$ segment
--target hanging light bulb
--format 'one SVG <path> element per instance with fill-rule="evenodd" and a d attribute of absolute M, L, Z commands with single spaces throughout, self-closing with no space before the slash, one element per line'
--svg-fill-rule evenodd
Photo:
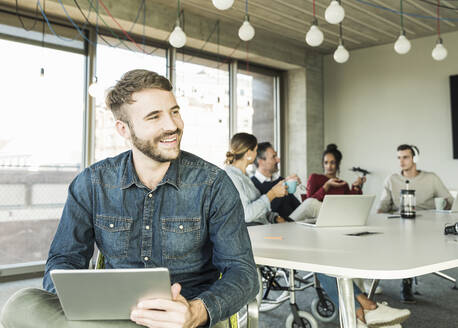
<path fill-rule="evenodd" d="M 180 6 L 180 0 L 177 0 L 177 18 L 175 27 L 169 38 L 169 42 L 172 46 L 176 48 L 180 48 L 184 46 L 186 43 L 186 39 L 187 41 L 186 35 L 182 29 L 181 26 L 180 17 L 181 13 Z"/>
<path fill-rule="evenodd" d="M 250 41 L 255 35 L 255 31 L 252 25 L 250 24 L 248 15 L 246 15 L 245 20 L 239 29 L 238 34 L 240 39 L 244 41 Z"/>
<path fill-rule="evenodd" d="M 250 41 L 255 35 L 255 31 L 253 27 L 250 23 L 249 21 L 248 8 L 248 0 L 246 0 L 245 3 L 245 19 L 238 32 L 239 38 L 244 41 Z"/>
<path fill-rule="evenodd" d="M 400 0 L 400 24 L 401 30 L 400 35 L 394 45 L 394 49 L 396 53 L 403 55 L 409 52 L 411 48 L 411 44 L 409 40 L 406 38 L 405 33 L 403 21 L 403 0 Z"/>
<path fill-rule="evenodd" d="M 180 48 L 184 46 L 186 43 L 187 38 L 186 35 L 179 25 L 178 23 L 175 28 L 171 34 L 169 38 L 169 42 L 172 46 L 176 48 Z"/>
<path fill-rule="evenodd" d="M 432 55 L 433 59 L 437 61 L 441 61 L 445 59 L 446 58 L 448 53 L 446 48 L 443 45 L 443 41 L 441 37 L 440 30 L 440 15 L 439 11 L 440 5 L 440 0 L 437 0 L 437 33 L 438 39 L 437 37 L 436 45 L 432 51 Z"/>
<path fill-rule="evenodd" d="M 306 35 L 305 39 L 307 44 L 313 47 L 315 47 L 319 46 L 323 43 L 324 39 L 324 36 L 322 32 L 319 28 L 317 24 L 317 23 L 316 19 L 312 24 L 309 30 Z"/>
<path fill-rule="evenodd" d="M 411 47 L 411 45 L 410 41 L 406 38 L 405 33 L 405 31 L 401 31 L 401 33 L 394 45 L 394 49 L 396 52 L 397 53 L 401 55 L 406 54 L 410 51 Z"/>
<path fill-rule="evenodd" d="M 338 24 L 342 22 L 344 18 L 345 14 L 345 10 L 344 9 L 337 0 L 332 0 L 330 4 L 325 11 L 325 18 L 328 23 L 333 24 Z"/>
<path fill-rule="evenodd" d="M 221 10 L 226 10 L 230 8 L 231 8 L 234 3 L 234 0 L 212 0 L 213 5 L 218 9 Z"/>
<path fill-rule="evenodd" d="M 334 60 L 338 63 L 343 63 L 347 62 L 350 56 L 349 53 L 343 45 L 344 44 L 340 43 L 335 51 L 333 56 Z"/>
<path fill-rule="evenodd" d="M 446 48 L 444 47 L 443 42 L 441 38 L 440 37 L 437 41 L 436 45 L 433 50 L 432 53 L 433 60 L 440 61 L 444 60 L 447 56 L 448 52 Z"/>
<path fill-rule="evenodd" d="M 343 63 L 347 62 L 350 56 L 349 52 L 348 52 L 344 46 L 343 41 L 343 34 L 342 23 L 340 23 L 339 26 L 339 44 L 336 50 L 333 55 L 334 60 L 338 63 Z"/>
<path fill-rule="evenodd" d="M 104 91 L 100 83 L 98 83 L 98 80 L 96 76 L 95 76 L 93 80 L 93 83 L 91 83 L 88 89 L 88 92 L 91 97 L 100 99 L 103 98 L 104 94 Z"/>

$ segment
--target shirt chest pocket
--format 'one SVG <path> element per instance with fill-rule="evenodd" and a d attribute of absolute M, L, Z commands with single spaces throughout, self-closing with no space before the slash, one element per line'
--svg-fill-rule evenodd
<path fill-rule="evenodd" d="M 133 220 L 130 218 L 120 217 L 101 215 L 97 215 L 95 221 L 97 245 L 104 256 L 114 258 L 118 258 L 127 257 L 128 250 L 131 230 Z"/>
<path fill-rule="evenodd" d="M 161 225 L 162 249 L 162 254 L 165 259 L 178 259 L 183 258 L 194 251 L 198 248 L 201 236 L 201 218 L 161 218 Z"/>

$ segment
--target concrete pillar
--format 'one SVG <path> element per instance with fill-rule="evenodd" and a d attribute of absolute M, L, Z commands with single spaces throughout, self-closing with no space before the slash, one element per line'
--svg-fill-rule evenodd
<path fill-rule="evenodd" d="M 283 146 L 284 152 L 282 158 L 283 174 L 297 173 L 301 178 L 305 185 L 306 180 L 311 173 L 318 172 L 322 172 L 321 159 L 321 155 L 324 145 L 324 123 L 323 100 L 322 59 L 322 55 L 309 55 L 306 60 L 306 68 L 296 69 L 287 71 L 283 79 L 284 83 L 283 93 L 285 97 L 285 108 L 283 130 Z"/>

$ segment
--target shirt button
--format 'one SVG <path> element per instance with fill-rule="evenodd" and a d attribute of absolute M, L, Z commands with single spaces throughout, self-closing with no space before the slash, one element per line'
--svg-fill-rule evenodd
<path fill-rule="evenodd" d="M 179 229 L 182 230 L 183 230 L 184 226 L 183 228 L 183 225 L 179 225 Z"/>
<path fill-rule="evenodd" d="M 114 224 L 109 224 L 109 227 L 112 228 L 114 227 Z"/>
<path fill-rule="evenodd" d="M 148 194 L 148 197 L 151 198 L 152 198 L 152 194 Z"/>
<path fill-rule="evenodd" d="M 149 224 L 148 226 L 147 224 L 145 227 L 146 230 L 149 230 L 150 228 Z"/>
<path fill-rule="evenodd" d="M 150 259 L 148 257 L 144 257 L 144 260 L 147 261 Z"/>

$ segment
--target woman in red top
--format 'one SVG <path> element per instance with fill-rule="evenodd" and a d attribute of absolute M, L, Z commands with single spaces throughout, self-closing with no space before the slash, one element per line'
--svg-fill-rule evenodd
<path fill-rule="evenodd" d="M 307 198 L 314 198 L 322 202 L 326 194 L 334 195 L 355 194 L 362 194 L 361 188 L 366 179 L 365 177 L 360 177 L 352 184 L 352 188 L 350 189 L 347 182 L 340 180 L 337 176 L 342 158 L 342 153 L 337 148 L 336 144 L 329 144 L 323 153 L 322 158 L 322 163 L 324 170 L 324 175 L 320 174 L 311 174 L 307 183 Z"/>

